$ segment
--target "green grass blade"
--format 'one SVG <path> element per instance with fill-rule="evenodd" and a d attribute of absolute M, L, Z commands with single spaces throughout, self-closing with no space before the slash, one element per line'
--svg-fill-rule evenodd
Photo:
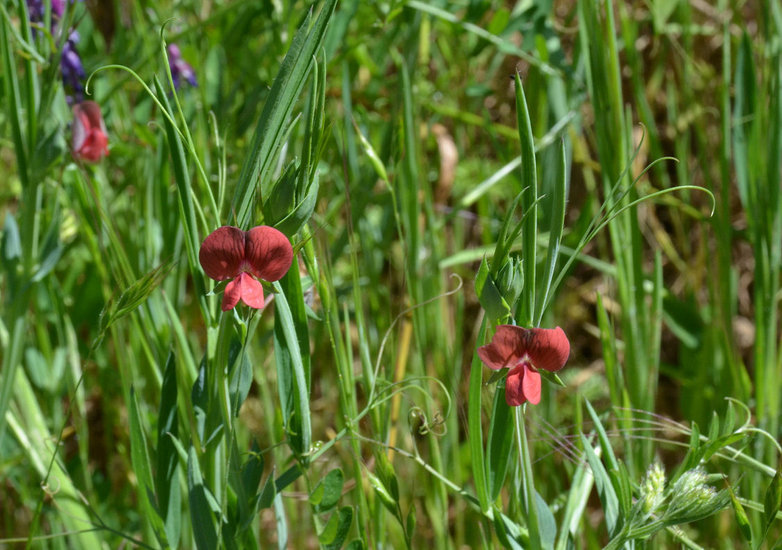
<path fill-rule="evenodd" d="M 129 401 L 130 406 L 128 417 L 130 431 L 131 451 L 131 459 L 134 471 L 138 480 L 138 486 L 145 518 L 149 521 L 157 539 L 162 545 L 166 545 L 165 529 L 156 506 L 156 496 L 153 481 L 151 463 L 143 430 L 135 388 L 131 387 Z"/>
<path fill-rule="evenodd" d="M 217 532 L 214 515 L 211 510 L 210 496 L 203 480 L 195 448 L 191 446 L 188 453 L 188 483 L 190 512 L 195 543 L 199 550 L 209 550 L 217 548 Z"/>
<path fill-rule="evenodd" d="M 322 45 L 328 23 L 334 11 L 336 0 L 326 0 L 315 23 L 309 29 L 310 17 L 308 16 L 294 38 L 277 75 L 268 96 L 252 139 L 252 143 L 241 172 L 232 203 L 232 210 L 236 212 L 237 225 L 244 228 L 250 224 L 254 211 L 256 194 L 260 186 L 261 196 L 265 201 L 271 184 L 270 176 L 275 163 L 277 154 L 282 146 L 287 133 L 286 125 L 305 82 L 308 73 L 316 59 L 316 53 Z"/>
<path fill-rule="evenodd" d="M 543 316 L 551 299 L 550 292 L 559 253 L 559 249 L 564 229 L 564 225 L 568 191 L 566 150 L 564 140 L 560 142 L 558 169 L 552 200 L 552 205 L 545 271 L 543 279 L 544 284 L 542 296 L 540 301 L 541 307 L 537 314 L 535 321 L 535 326 L 539 326 Z"/>
<path fill-rule="evenodd" d="M 274 283 L 275 293 L 275 322 L 274 326 L 275 348 L 275 359 L 278 375 L 278 388 L 287 432 L 294 450 L 301 460 L 307 463 L 311 440 L 311 424 L 309 400 L 310 363 L 309 356 L 307 320 L 298 270 L 292 269 L 279 281 Z"/>
<path fill-rule="evenodd" d="M 3 11 L 3 16 L 0 25 L 0 48 L 2 48 L 3 79 L 6 104 L 5 114 L 9 115 L 18 169 L 18 174 L 24 189 L 29 186 L 28 152 L 25 144 L 25 140 L 23 135 L 22 108 L 16 63 L 9 34 L 9 28 L 10 22 L 4 5 L 0 7 Z"/>
<path fill-rule="evenodd" d="M 524 218 L 521 234 L 524 284 L 516 317 L 520 324 L 527 327 L 532 327 L 536 316 L 536 285 L 537 207 L 537 175 L 534 144 L 529 112 L 520 76 L 517 72 L 515 78 L 515 92 L 517 121 L 521 148 L 521 182 L 522 190 L 521 207 Z"/>
<path fill-rule="evenodd" d="M 483 441 L 483 432 L 481 415 L 482 411 L 481 402 L 483 383 L 482 379 L 483 365 L 475 352 L 473 356 L 470 371 L 468 409 L 468 435 L 470 448 L 473 479 L 482 512 L 487 513 L 490 507 L 490 502 L 487 479 Z M 486 328 L 486 320 L 483 319 L 477 342 L 481 343 L 485 340 Z"/>
<path fill-rule="evenodd" d="M 2 373 L 2 377 L 0 380 L 0 445 L 3 441 L 6 427 L 6 414 L 13 394 L 17 371 L 21 361 L 24 338 L 27 332 L 27 324 L 24 317 L 19 317 L 14 321 L 10 338 L 10 346 L 6 346 L 3 350 Z"/>
<path fill-rule="evenodd" d="M 513 409 L 505 402 L 505 384 L 501 382 L 496 385 L 488 433 L 486 460 L 490 500 L 496 501 L 504 484 L 511 461 L 514 457 L 512 450 L 513 437 L 514 433 L 513 426 Z"/>
<path fill-rule="evenodd" d="M 159 513 L 164 522 L 166 536 L 169 546 L 178 547 L 181 531 L 181 503 L 179 455 L 174 442 L 178 435 L 177 393 L 176 360 L 175 354 L 171 351 L 167 359 L 163 376 L 157 432 L 155 487 L 157 496 L 157 502 Z"/>

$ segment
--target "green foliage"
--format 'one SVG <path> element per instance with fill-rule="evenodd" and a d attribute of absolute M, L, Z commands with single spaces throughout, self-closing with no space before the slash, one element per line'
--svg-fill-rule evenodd
<path fill-rule="evenodd" d="M 119 11 L 71 1 L 58 16 L 51 2 L 10 1 L 0 4 L 0 475 L 0 546 L 188 548 L 498 548 L 778 547 L 782 530 L 780 466 L 780 303 L 782 243 L 782 10 L 777 3 L 610 2 L 361 2 L 357 0 L 124 3 Z M 226 281 L 211 282 L 200 265 L 199 246 L 210 232 L 221 225 L 277 227 L 294 246 L 293 266 L 281 280 L 266 285 L 264 310 L 219 308 Z M 476 353 L 502 323 L 565 329 L 571 348 L 567 369 L 542 373 L 542 402 L 513 409 L 505 403 L 506 370 L 488 371 Z M 84 97 L 101 105 L 111 154 L 94 164 L 73 156 L 73 93 L 62 84 L 63 51 L 72 30 L 80 35 L 75 47 L 89 76 Z M 175 89 L 174 43 L 199 80 Z"/>

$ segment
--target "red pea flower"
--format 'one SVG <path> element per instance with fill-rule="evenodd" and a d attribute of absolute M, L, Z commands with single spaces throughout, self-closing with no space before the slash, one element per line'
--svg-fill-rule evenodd
<path fill-rule="evenodd" d="M 518 406 L 528 401 L 532 404 L 538 404 L 541 396 L 541 377 L 538 369 L 544 369 L 551 372 L 559 371 L 565 364 L 570 352 L 570 344 L 563 330 L 559 327 L 552 329 L 533 328 L 528 329 L 512 325 L 500 325 L 489 344 L 479 347 L 477 352 L 481 360 L 491 369 L 498 370 L 507 367 L 511 369 L 506 380 L 506 403 L 510 406 Z"/>
<path fill-rule="evenodd" d="M 258 226 L 247 231 L 231 226 L 221 226 L 205 238 L 201 246 L 199 254 L 199 261 L 206 274 L 211 278 L 218 281 L 232 279 L 226 286 L 222 302 L 222 310 L 227 311 L 234 308 L 240 300 L 251 308 L 262 309 L 265 303 L 262 285 L 255 277 L 269 281 L 277 281 L 285 275 L 292 264 L 293 252 L 292 247 L 286 236 L 278 230 L 268 226 Z"/>
<path fill-rule="evenodd" d="M 73 106 L 74 121 L 73 125 L 72 146 L 74 157 L 78 160 L 96 162 L 109 153 L 107 131 L 98 104 L 92 101 L 84 101 Z"/>

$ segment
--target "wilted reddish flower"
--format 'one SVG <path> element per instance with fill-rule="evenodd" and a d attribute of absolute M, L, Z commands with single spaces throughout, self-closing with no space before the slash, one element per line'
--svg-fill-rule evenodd
<path fill-rule="evenodd" d="M 250 307 L 260 309 L 264 307 L 264 297 L 262 284 L 255 277 L 269 281 L 276 281 L 282 278 L 291 266 L 293 255 L 292 246 L 283 233 L 269 226 L 258 226 L 246 231 L 230 226 L 221 226 L 205 238 L 200 248 L 199 261 L 206 274 L 211 278 L 218 281 L 233 279 L 226 286 L 222 302 L 222 310 L 227 311 L 235 307 L 240 300 Z"/>
<path fill-rule="evenodd" d="M 553 372 L 561 369 L 567 360 L 570 352 L 570 344 L 563 330 L 559 327 L 552 329 L 533 328 L 529 329 L 511 325 L 499 325 L 490 344 L 479 347 L 477 351 L 480 358 L 491 369 L 497 370 L 507 367 L 511 369 L 506 380 L 506 401 L 509 406 L 518 406 L 528 401 L 532 404 L 539 404 L 541 393 L 541 377 L 538 370 L 543 369 Z"/>
<path fill-rule="evenodd" d="M 85 101 L 74 105 L 73 110 L 74 117 L 72 137 L 72 145 L 74 158 L 91 162 L 98 162 L 104 155 L 108 155 L 108 142 L 107 131 L 98 104 L 92 101 Z"/>

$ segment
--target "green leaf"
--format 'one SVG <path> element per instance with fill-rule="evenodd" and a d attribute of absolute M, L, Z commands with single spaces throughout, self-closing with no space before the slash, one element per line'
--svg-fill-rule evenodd
<path fill-rule="evenodd" d="M 315 178 L 308 188 L 307 192 L 301 200 L 295 204 L 288 214 L 274 222 L 272 225 L 283 233 L 289 236 L 293 236 L 308 222 L 312 215 L 316 206 L 319 188 L 319 184 L 316 175 Z"/>
<path fill-rule="evenodd" d="M 339 550 L 342 546 L 348 535 L 352 521 L 353 511 L 350 506 L 344 506 L 336 512 L 332 514 L 323 530 L 319 535 L 319 540 L 322 546 L 326 550 Z"/>
<path fill-rule="evenodd" d="M 416 508 L 414 502 L 411 502 L 409 507 L 405 524 L 406 537 L 408 540 L 412 540 L 417 525 Z"/>
<path fill-rule="evenodd" d="M 264 465 L 264 459 L 259 446 L 257 440 L 253 439 L 252 446 L 247 460 L 242 467 L 242 483 L 245 488 L 253 493 L 257 490 L 263 473 Z"/>
<path fill-rule="evenodd" d="M 505 480 L 510 462 L 514 455 L 512 446 L 514 433 L 513 409 L 507 405 L 505 398 L 505 385 L 502 381 L 496 387 L 489 429 L 486 459 L 490 492 L 489 495 L 491 500 L 495 500 L 499 495 Z"/>
<path fill-rule="evenodd" d="M 12 263 L 18 260 L 22 256 L 21 241 L 19 233 L 19 229 L 15 219 L 11 212 L 7 212 L 5 218 L 1 247 L 2 252 L 3 266 L 10 270 Z"/>
<path fill-rule="evenodd" d="M 378 449 L 374 454 L 375 458 L 375 470 L 384 487 L 387 489 L 391 497 L 395 502 L 399 502 L 399 492 L 397 476 L 393 465 L 389 459 L 387 454 Z"/>
<path fill-rule="evenodd" d="M 236 495 L 238 510 L 236 522 L 238 531 L 243 534 L 248 532 L 248 528 L 257 518 L 260 500 L 260 495 L 258 491 L 264 468 L 264 459 L 256 440 L 254 438 L 246 461 L 239 467 L 240 453 L 235 437 L 232 442 L 233 451 L 232 451 L 229 481 Z M 266 479 L 268 484 L 273 477 Z"/>
<path fill-rule="evenodd" d="M 750 156 L 750 135 L 756 112 L 755 99 L 757 94 L 755 81 L 757 73 L 753 61 L 752 42 L 750 36 L 745 32 L 742 37 L 736 58 L 735 83 L 735 96 L 733 116 L 733 159 L 735 168 L 736 184 L 742 204 L 746 207 L 753 207 L 750 203 L 750 179 L 751 167 L 749 162 Z"/>
<path fill-rule="evenodd" d="M 763 538 L 765 538 L 782 505 L 782 479 L 780 479 L 780 470 L 782 470 L 782 458 L 780 464 L 775 474 L 766 491 L 764 499 L 763 523 L 764 525 Z"/>
<path fill-rule="evenodd" d="M 206 433 L 206 423 L 209 406 L 207 371 L 207 365 L 206 356 L 204 356 L 199 366 L 197 378 L 193 385 L 191 392 L 191 400 L 195 422 L 195 427 L 198 438 L 203 444 Z"/>
<path fill-rule="evenodd" d="M 99 322 L 99 334 L 92 345 L 93 349 L 97 348 L 102 341 L 109 327 L 118 320 L 134 310 L 144 302 L 163 281 L 173 266 L 173 262 L 169 261 L 153 269 L 141 277 L 120 293 L 118 298 L 112 298 L 106 305 L 100 315 Z"/>
<path fill-rule="evenodd" d="M 535 490 L 535 496 L 540 537 L 541 543 L 544 549 L 553 549 L 556 538 L 557 530 L 555 519 L 548 505 L 539 493 Z"/>
<path fill-rule="evenodd" d="M 532 326 L 536 317 L 536 304 L 535 300 L 537 264 L 536 260 L 537 238 L 537 176 L 534 143 L 529 112 L 520 76 L 516 71 L 515 76 L 516 111 L 522 158 L 521 169 L 521 206 L 524 218 L 521 232 L 524 281 L 524 289 L 520 298 L 517 319 L 524 326 Z"/>
<path fill-rule="evenodd" d="M 564 229 L 564 225 L 568 192 L 567 170 L 568 172 L 565 144 L 564 139 L 560 143 L 559 153 L 558 172 L 555 183 L 551 205 L 549 236 L 544 276 L 543 280 L 545 284 L 541 301 L 542 306 L 537 314 L 535 326 L 539 326 L 551 298 L 549 295 L 557 262 L 561 240 Z"/>
<path fill-rule="evenodd" d="M 610 479 L 603 464 L 597 456 L 588 440 L 582 433 L 580 436 L 587 460 L 592 471 L 595 483 L 603 508 L 608 533 L 610 537 L 614 537 L 618 522 L 619 514 L 619 502 Z"/>
<path fill-rule="evenodd" d="M 733 507 L 737 523 L 744 538 L 748 543 L 750 548 L 753 547 L 752 542 L 753 535 L 751 525 L 747 515 L 742 505 L 729 484 L 727 487 Z"/>
<path fill-rule="evenodd" d="M 268 196 L 270 176 L 275 164 L 277 155 L 283 144 L 286 133 L 285 127 L 306 80 L 306 77 L 315 61 L 317 51 L 321 48 L 328 23 L 334 11 L 336 0 L 326 0 L 316 22 L 310 27 L 311 15 L 307 17 L 295 36 L 278 72 L 268 96 L 252 139 L 251 147 L 241 171 L 231 208 L 236 212 L 237 222 L 240 227 L 246 227 L 252 218 L 256 192 L 259 184 L 262 197 Z"/>
<path fill-rule="evenodd" d="M 568 548 L 569 538 L 576 536 L 578 532 L 591 491 L 593 484 L 593 478 L 591 474 L 587 469 L 587 465 L 582 461 L 577 467 L 574 475 L 572 476 L 570 489 L 567 497 L 565 509 L 561 524 L 562 525 L 555 549 L 558 550 L 565 550 Z"/>
<path fill-rule="evenodd" d="M 609 472 L 614 471 L 618 471 L 619 467 L 610 442 L 600 419 L 589 401 L 585 400 L 584 402 L 589 414 L 592 419 L 594 424 L 594 428 L 597 432 L 606 465 Z"/>
<path fill-rule="evenodd" d="M 133 386 L 131 386 L 129 401 L 129 413 L 128 417 L 130 433 L 131 455 L 131 460 L 135 474 L 138 480 L 140 497 L 145 512 L 145 516 L 150 523 L 157 539 L 162 545 L 166 545 L 165 529 L 155 504 L 156 499 L 152 477 L 151 464 L 141 422 L 136 395 Z"/>
<path fill-rule="evenodd" d="M 274 182 L 263 204 L 264 222 L 269 225 L 275 226 L 293 210 L 295 204 L 296 194 L 296 188 L 300 166 L 295 162 L 291 162 L 287 166 L 276 182 Z"/>
<path fill-rule="evenodd" d="M 199 235 L 196 214 L 196 206 L 193 200 L 189 168 L 186 153 L 178 131 L 172 122 L 175 115 L 168 101 L 168 96 L 158 78 L 156 76 L 154 82 L 157 99 L 170 115 L 162 117 L 172 162 L 172 167 L 174 172 L 180 213 L 180 222 L 184 230 L 185 245 L 190 271 L 194 278 L 195 292 L 199 297 L 205 294 L 203 278 L 200 274 L 200 264 L 198 260 L 198 253 L 201 241 Z"/>
<path fill-rule="evenodd" d="M 704 321 L 696 305 L 690 301 L 686 302 L 669 295 L 663 297 L 663 314 L 666 325 L 677 338 L 686 346 L 692 349 L 697 349 L 701 344 L 703 337 Z"/>
<path fill-rule="evenodd" d="M 501 543 L 505 548 L 509 548 L 513 550 L 524 550 L 525 547 L 529 547 L 529 541 L 520 541 L 520 534 L 521 530 L 518 525 L 505 516 L 497 506 L 494 506 L 492 515 L 493 523 L 497 537 Z M 522 546 L 521 542 L 523 542 L 526 546 Z"/>
<path fill-rule="evenodd" d="M 278 377 L 278 389 L 286 431 L 290 439 L 291 448 L 306 463 L 311 443 L 311 422 L 309 404 L 310 359 L 306 309 L 304 303 L 298 269 L 294 268 L 273 285 L 277 293 L 275 297 L 275 321 L 274 325 L 275 359 Z"/>
<path fill-rule="evenodd" d="M 270 507 L 274 501 L 277 493 L 275 480 L 274 479 L 274 470 L 268 477 L 266 481 L 257 495 L 256 504 L 257 509 L 262 509 Z"/>
<path fill-rule="evenodd" d="M 483 433 L 481 413 L 483 364 L 474 351 L 470 369 L 468 409 L 468 435 L 474 484 L 482 512 L 487 513 L 490 505 L 489 492 L 487 488 L 486 471 L 483 442 Z M 480 329 L 477 342 L 482 344 L 485 340 L 487 321 L 484 316 Z"/>
<path fill-rule="evenodd" d="M 493 321 L 506 319 L 510 313 L 510 307 L 502 296 L 491 276 L 490 269 L 485 257 L 484 257 L 481 262 L 475 281 L 475 288 L 480 304 L 486 311 L 488 318 Z"/>
<path fill-rule="evenodd" d="M 732 400 L 728 402 L 725 415 L 722 425 L 722 435 L 727 435 L 732 433 L 735 425 L 735 412 Z"/>
<path fill-rule="evenodd" d="M 397 502 L 392 496 L 378 477 L 370 472 L 367 473 L 370 484 L 383 505 L 396 517 L 398 517 Z"/>
<path fill-rule="evenodd" d="M 335 507 L 341 496 L 344 480 L 344 476 L 342 470 L 338 468 L 330 471 L 317 485 L 310 495 L 309 499 L 316 511 L 320 513 L 326 512 Z"/>
<path fill-rule="evenodd" d="M 0 51 L 2 55 L 4 98 L 4 108 L 5 118 L 11 122 L 11 127 L 19 176 L 23 187 L 28 187 L 29 183 L 28 160 L 29 151 L 25 148 L 25 140 L 22 131 L 23 123 L 22 123 L 24 108 L 21 102 L 18 78 L 17 63 L 14 57 L 14 49 L 11 43 L 10 36 L 13 32 L 10 22 L 10 18 L 2 16 L 0 24 Z M 4 6 L 0 7 L 5 12 Z"/>
<path fill-rule="evenodd" d="M 38 268 L 31 278 L 31 282 L 36 282 L 40 281 L 53 270 L 63 253 L 63 248 L 59 240 L 60 224 L 59 216 L 55 216 L 51 223 L 40 252 L 40 258 Z"/>
<path fill-rule="evenodd" d="M 211 496 L 204 484 L 194 446 L 191 446 L 188 455 L 188 470 L 187 475 L 191 521 L 194 535 L 193 539 L 198 549 L 209 550 L 217 548 L 217 533 L 214 515 L 211 510 Z"/>
<path fill-rule="evenodd" d="M 157 492 L 159 513 L 165 524 L 165 530 L 169 546 L 178 548 L 181 529 L 181 498 L 179 474 L 180 470 L 179 456 L 175 443 L 178 432 L 176 362 L 176 358 L 172 350 L 169 354 L 164 371 L 161 392 L 160 408 L 158 417 L 157 454 L 155 486 Z"/>

